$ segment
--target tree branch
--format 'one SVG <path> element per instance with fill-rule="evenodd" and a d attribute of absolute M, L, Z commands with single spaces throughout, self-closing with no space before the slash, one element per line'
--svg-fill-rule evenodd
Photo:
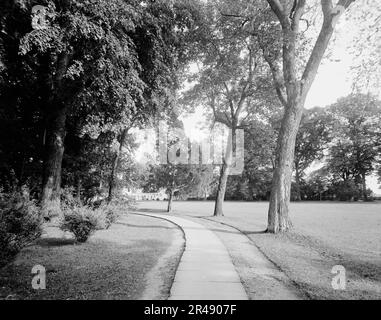
<path fill-rule="evenodd" d="M 224 124 L 229 127 L 231 127 L 231 123 L 228 120 L 227 116 L 219 111 L 218 113 L 215 107 L 215 98 L 214 96 L 210 98 L 210 104 L 212 108 L 213 112 L 214 120 L 214 122 L 218 122 Z"/>
<path fill-rule="evenodd" d="M 227 97 L 229 104 L 231 115 L 232 119 L 234 116 L 234 107 L 233 102 L 231 98 L 231 94 L 229 89 L 225 81 L 223 82 L 227 95 Z"/>
<path fill-rule="evenodd" d="M 291 14 L 292 21 L 291 24 L 291 28 L 294 32 L 298 32 L 299 30 L 299 26 L 300 20 L 304 12 L 305 7 L 306 3 L 306 0 L 295 0 L 295 3 L 294 10 Z"/>
<path fill-rule="evenodd" d="M 282 28 L 287 29 L 291 28 L 290 27 L 290 22 L 283 6 L 280 2 L 279 0 L 267 0 L 273 12 L 275 13 L 279 20 L 282 26 Z"/>
<path fill-rule="evenodd" d="M 275 85 L 276 92 L 283 106 L 287 107 L 287 100 L 285 92 L 284 80 L 281 69 L 276 65 L 276 63 L 264 52 L 264 57 L 269 66 L 273 76 L 274 85 Z"/>
<path fill-rule="evenodd" d="M 234 117 L 237 121 L 237 119 L 243 107 L 244 102 L 247 96 L 247 89 L 251 84 L 253 80 L 254 74 L 254 72 L 257 66 L 256 63 L 253 63 L 253 53 L 251 49 L 249 47 L 249 71 L 247 79 L 244 87 L 242 90 L 239 102 L 238 101 L 238 106 L 235 112 Z"/>

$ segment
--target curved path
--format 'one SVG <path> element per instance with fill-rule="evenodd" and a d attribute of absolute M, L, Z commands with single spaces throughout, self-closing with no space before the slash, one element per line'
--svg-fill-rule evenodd
<path fill-rule="evenodd" d="M 198 223 L 182 218 L 166 215 L 146 213 L 138 213 L 145 215 L 165 219 L 174 223 L 180 227 L 184 232 L 186 240 L 186 245 L 185 250 L 179 264 L 171 290 L 169 300 L 248 300 L 247 295 L 226 248 L 219 238 L 211 231 L 202 225 Z"/>

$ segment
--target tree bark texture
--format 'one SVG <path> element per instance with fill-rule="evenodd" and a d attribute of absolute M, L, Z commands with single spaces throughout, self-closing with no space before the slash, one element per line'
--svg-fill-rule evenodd
<path fill-rule="evenodd" d="M 292 223 L 289 217 L 289 208 L 291 184 L 293 167 L 293 162 L 296 137 L 303 109 L 298 106 L 296 106 L 287 110 L 283 119 L 277 143 L 277 148 L 275 164 L 275 169 L 273 175 L 270 203 L 268 214 L 268 227 L 267 231 L 273 233 L 288 231 L 292 227 Z"/>
<path fill-rule="evenodd" d="M 168 213 L 172 211 L 172 205 L 174 193 L 175 192 L 171 190 L 169 194 L 169 196 L 167 210 Z"/>
<path fill-rule="evenodd" d="M 301 201 L 301 195 L 300 178 L 300 174 L 299 169 L 296 165 L 295 170 L 295 183 L 296 199 L 297 201 Z"/>
<path fill-rule="evenodd" d="M 121 134 L 119 142 L 119 147 L 113 158 L 112 168 L 110 176 L 109 187 L 108 198 L 108 202 L 110 202 L 115 198 L 116 182 L 116 177 L 118 170 L 120 159 L 128 132 L 128 129 L 124 129 Z"/>
<path fill-rule="evenodd" d="M 65 124 L 66 120 L 66 109 L 65 105 L 60 107 L 56 107 L 56 109 L 49 118 L 49 122 L 47 130 L 47 138 L 45 146 L 45 157 L 43 169 L 43 184 L 41 200 L 41 205 L 44 215 L 47 216 L 52 214 L 48 211 L 52 210 L 59 209 L 60 200 L 61 180 L 62 163 L 64 152 L 64 143 L 66 132 Z"/>
<path fill-rule="evenodd" d="M 362 174 L 362 187 L 363 199 L 364 201 L 368 201 L 367 189 L 366 180 L 366 175 L 364 174 Z"/>
<path fill-rule="evenodd" d="M 220 172 L 219 182 L 217 190 L 214 212 L 213 216 L 223 216 L 223 204 L 225 196 L 227 183 L 229 174 L 229 168 L 232 163 L 233 152 L 235 145 L 235 131 L 234 127 L 231 131 L 232 133 L 228 138 L 226 150 Z"/>
<path fill-rule="evenodd" d="M 55 210 L 59 210 L 60 202 L 61 180 L 62 163 L 64 152 L 64 142 L 66 134 L 66 120 L 68 109 L 68 102 L 65 100 L 63 90 L 63 82 L 69 63 L 69 53 L 63 52 L 58 56 L 56 71 L 50 81 L 52 91 L 48 100 L 46 112 L 47 125 L 46 129 L 45 150 L 45 155 L 43 167 L 43 181 L 41 199 L 41 206 L 44 217 L 49 217 Z"/>
<path fill-rule="evenodd" d="M 229 170 L 228 165 L 224 162 L 221 168 L 220 173 L 219 183 L 218 186 L 216 198 L 214 212 L 213 216 L 223 216 L 223 204 L 225 196 Z"/>

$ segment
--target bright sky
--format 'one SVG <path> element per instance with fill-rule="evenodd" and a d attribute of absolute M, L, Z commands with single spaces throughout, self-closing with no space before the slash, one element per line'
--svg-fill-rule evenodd
<path fill-rule="evenodd" d="M 324 107 L 334 103 L 338 98 L 346 96 L 351 93 L 352 79 L 350 70 L 352 58 L 348 53 L 345 45 L 341 46 L 336 42 L 331 61 L 326 61 L 320 66 L 319 71 L 308 95 L 305 106 L 308 109 L 317 106 Z M 340 40 L 341 44 L 346 40 Z"/>
<path fill-rule="evenodd" d="M 351 54 L 349 49 L 354 40 L 355 35 L 359 33 L 361 26 L 347 19 L 345 14 L 337 25 L 334 37 L 334 41 L 331 41 L 330 49 L 332 53 L 331 59 L 325 59 L 320 66 L 318 72 L 317 76 L 308 95 L 305 107 L 308 109 L 317 106 L 324 107 L 334 103 L 338 98 L 343 97 L 351 93 L 353 82 L 353 77 L 351 73 L 351 66 L 354 65 L 353 57 Z M 380 88 L 379 93 L 381 98 L 381 90 Z"/>

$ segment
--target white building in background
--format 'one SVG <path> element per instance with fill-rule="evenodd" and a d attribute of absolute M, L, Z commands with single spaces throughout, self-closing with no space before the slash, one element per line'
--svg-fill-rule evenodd
<path fill-rule="evenodd" d="M 122 194 L 133 200 L 137 201 L 148 200 L 155 201 L 159 201 L 168 200 L 168 196 L 165 191 L 165 189 L 161 189 L 159 192 L 153 193 L 145 193 L 144 194 L 143 189 L 132 189 L 126 188 L 122 190 Z"/>

